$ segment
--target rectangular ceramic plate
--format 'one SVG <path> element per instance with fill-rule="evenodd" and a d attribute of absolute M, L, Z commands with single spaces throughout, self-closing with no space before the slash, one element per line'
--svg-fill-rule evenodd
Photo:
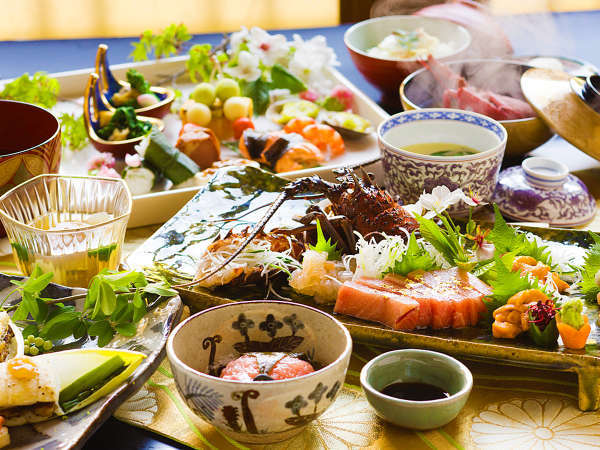
<path fill-rule="evenodd" d="M 145 316 L 143 325 L 138 329 L 138 333 L 132 337 L 117 336 L 104 348 L 138 351 L 147 356 L 126 381 L 111 393 L 88 406 L 67 416 L 39 423 L 10 428 L 11 449 L 72 449 L 81 448 L 85 442 L 115 411 L 124 401 L 138 390 L 154 372 L 164 357 L 167 337 L 178 322 L 182 306 L 181 299 L 177 296 L 163 302 Z M 61 298 L 84 293 L 85 289 L 67 287 L 51 283 L 42 293 L 45 298 Z M 77 341 L 66 340 L 56 349 L 97 348 L 96 341 L 85 338 Z M 21 280 L 25 277 L 0 274 L 0 298 L 4 298 L 14 287 L 10 280 Z M 13 294 L 7 301 L 7 305 L 16 304 L 21 298 Z M 78 311 L 82 309 L 84 298 L 72 303 Z"/>
<path fill-rule="evenodd" d="M 263 216 L 267 206 L 276 198 L 285 180 L 257 169 L 222 171 L 180 211 L 129 257 L 128 262 L 132 267 L 159 272 L 176 281 L 180 275 L 193 276 L 200 255 L 212 240 L 231 229 L 240 230 L 244 227 L 251 226 Z M 529 366 L 576 372 L 579 378 L 580 394 L 580 407 L 585 410 L 600 408 L 600 351 L 596 343 L 600 337 L 600 333 L 597 325 L 598 305 L 588 305 L 587 313 L 593 328 L 586 349 L 579 351 L 570 351 L 561 346 L 554 350 L 545 350 L 528 345 L 525 340 L 497 340 L 492 337 L 489 329 L 475 327 L 453 330 L 420 330 L 412 332 L 395 331 L 385 326 L 341 315 L 335 316 L 347 326 L 356 341 L 400 347 L 424 348 L 442 351 L 466 358 L 485 359 L 508 364 Z M 243 289 L 229 288 L 212 291 L 200 290 L 180 290 L 185 302 L 198 309 L 202 309 L 231 301 L 267 298 L 265 289 L 243 287 Z M 558 246 L 577 247 L 578 259 L 582 259 L 585 247 L 590 244 L 588 234 L 582 231 L 533 228 L 529 230 Z M 308 204 L 305 200 L 286 201 L 268 225 L 267 229 L 279 226 L 299 226 L 290 218 L 296 214 L 303 214 Z M 282 296 L 317 307 L 332 314 L 332 307 L 315 304 L 312 298 L 297 295 L 286 284 L 276 285 L 276 291 Z"/>
<path fill-rule="evenodd" d="M 198 187 L 162 190 L 134 197 L 132 211 L 128 227 L 132 228 L 147 225 L 163 223 L 179 210 L 197 193 Z M 379 158 L 379 150 L 374 132 L 371 136 L 357 141 L 346 141 L 347 150 L 345 154 L 320 167 L 285 173 L 286 178 L 295 178 L 312 174 L 318 174 L 326 178 L 331 178 L 331 169 L 348 165 L 354 165 Z M 82 95 L 90 74 L 94 68 L 50 74 L 59 81 L 61 87 L 60 100 L 53 111 L 68 112 L 79 115 L 82 111 L 83 100 Z M 166 74 L 173 74 L 184 69 L 188 56 L 183 56 L 145 62 L 111 65 L 112 72 L 119 79 L 124 79 L 128 69 L 134 68 L 141 72 L 151 84 L 156 84 Z M 357 113 L 369 120 L 374 128 L 389 115 L 359 90 L 337 70 L 331 69 L 330 77 L 334 84 L 343 84 L 354 93 Z M 80 175 L 87 173 L 87 161 L 96 151 L 91 144 L 78 152 L 64 151 L 60 172 Z M 173 143 L 179 131 L 180 121 L 174 116 L 167 116 L 165 132 Z M 178 80 L 176 88 L 181 90 L 186 99 L 195 85 L 188 80 Z M 0 89 L 3 84 L 11 80 L 0 80 Z M 90 62 L 93 62 L 94 55 L 90 55 Z M 380 170 L 379 163 L 376 170 Z"/>

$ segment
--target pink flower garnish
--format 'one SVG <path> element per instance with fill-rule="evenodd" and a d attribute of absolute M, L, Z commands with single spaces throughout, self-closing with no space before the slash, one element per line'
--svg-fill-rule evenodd
<path fill-rule="evenodd" d="M 126 154 L 125 157 L 125 162 L 128 167 L 140 167 L 142 163 L 142 160 L 139 154 L 135 153 L 137 154 Z"/>
<path fill-rule="evenodd" d="M 300 93 L 299 96 L 301 99 L 313 102 L 317 101 L 319 97 L 318 93 L 310 89 L 307 89 L 307 90 Z"/>
<path fill-rule="evenodd" d="M 102 177 L 117 178 L 121 178 L 120 174 L 113 168 L 108 167 L 106 166 L 102 166 L 98 171 L 96 174 L 97 176 Z"/>
<path fill-rule="evenodd" d="M 351 90 L 346 87 L 342 85 L 336 85 L 332 90 L 329 96 L 335 98 L 343 104 L 346 110 L 352 110 L 354 101 L 354 95 Z"/>
<path fill-rule="evenodd" d="M 104 166 L 110 168 L 114 168 L 116 161 L 113 155 L 109 153 L 100 153 L 88 162 L 88 171 L 97 170 Z"/>

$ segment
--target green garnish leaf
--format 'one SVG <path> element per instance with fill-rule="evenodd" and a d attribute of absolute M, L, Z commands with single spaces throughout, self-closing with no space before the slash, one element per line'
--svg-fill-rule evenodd
<path fill-rule="evenodd" d="M 489 242 L 493 243 L 496 250 L 502 254 L 510 252 L 520 256 L 530 256 L 548 265 L 552 265 L 550 252 L 546 246 L 540 247 L 536 241 L 530 241 L 524 233 L 508 225 L 502 216 L 496 204 L 494 204 L 495 221 L 493 228 L 486 238 Z"/>
<path fill-rule="evenodd" d="M 258 78 L 256 81 L 241 83 L 242 95 L 252 98 L 254 110 L 256 114 L 264 114 L 269 104 L 269 96 L 270 84 L 262 80 L 262 78 Z"/>
<path fill-rule="evenodd" d="M 47 108 L 51 108 L 56 104 L 60 86 L 57 80 L 49 76 L 44 72 L 36 72 L 31 78 L 27 72 L 11 82 L 6 84 L 0 94 L 0 98 L 36 104 Z"/>
<path fill-rule="evenodd" d="M 307 90 L 306 84 L 301 80 L 289 72 L 289 71 L 279 64 L 274 64 L 271 70 L 271 89 L 288 89 L 293 94 L 299 93 Z"/>
<path fill-rule="evenodd" d="M 596 275 L 600 269 L 600 243 L 596 241 L 597 235 L 590 233 L 595 242 L 589 249 L 586 254 L 583 267 L 581 269 L 581 281 L 578 283 L 582 293 L 588 301 L 596 301 L 598 293 L 600 293 L 600 287 L 596 282 Z"/>
<path fill-rule="evenodd" d="M 506 304 L 509 298 L 521 291 L 531 289 L 538 289 L 545 293 L 550 298 L 552 295 L 548 293 L 544 287 L 540 284 L 538 279 L 523 275 L 519 271 L 512 272 L 505 261 L 499 257 L 497 252 L 494 258 L 496 275 L 496 279 L 488 281 L 494 290 L 491 296 L 484 298 L 484 302 L 490 314 L 498 308 Z"/>
<path fill-rule="evenodd" d="M 319 220 L 317 219 L 316 223 L 317 237 L 317 241 L 315 246 L 309 245 L 309 249 L 321 252 L 325 252 L 328 256 L 327 260 L 337 260 L 341 259 L 341 252 L 337 248 L 337 243 L 331 244 L 331 238 L 326 240 L 321 227 Z"/>
<path fill-rule="evenodd" d="M 61 125 L 61 142 L 64 147 L 68 147 L 75 151 L 83 148 L 88 142 L 88 137 L 84 121 L 83 115 L 76 117 L 72 114 L 62 113 L 59 118 Z"/>
<path fill-rule="evenodd" d="M 434 260 L 424 248 L 417 241 L 414 231 L 410 236 L 407 248 L 401 259 L 396 261 L 393 267 L 392 267 L 385 273 L 392 273 L 404 276 L 413 271 L 421 269 L 421 270 L 428 271 L 437 268 Z"/>

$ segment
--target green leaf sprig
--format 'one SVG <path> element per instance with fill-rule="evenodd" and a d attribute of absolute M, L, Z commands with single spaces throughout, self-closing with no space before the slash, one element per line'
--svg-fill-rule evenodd
<path fill-rule="evenodd" d="M 327 253 L 328 257 L 327 259 L 333 261 L 341 259 L 341 252 L 337 248 L 337 243 L 331 243 L 331 238 L 327 239 L 326 240 L 319 221 L 317 218 L 316 224 L 317 236 L 317 240 L 316 245 L 309 245 L 310 249 L 315 251 Z"/>
<path fill-rule="evenodd" d="M 131 44 L 134 48 L 132 52 L 129 56 L 135 61 L 139 61 L 148 60 L 150 54 L 154 53 L 155 58 L 159 59 L 163 57 L 168 57 L 179 53 L 182 49 L 185 42 L 189 41 L 192 37 L 187 28 L 184 24 L 171 24 L 160 33 L 155 34 L 151 30 L 147 30 L 142 33 L 139 41 Z"/>
<path fill-rule="evenodd" d="M 68 147 L 75 151 L 82 149 L 88 142 L 88 138 L 85 126 L 83 115 L 76 117 L 72 114 L 66 113 L 62 113 L 59 117 L 61 124 L 61 140 L 63 147 Z"/>
<path fill-rule="evenodd" d="M 25 73 L 11 82 L 6 84 L 0 94 L 1 99 L 13 100 L 35 104 L 48 108 L 52 108 L 56 104 L 60 86 L 57 80 L 49 76 L 44 72 L 36 72 L 31 78 L 28 73 Z"/>
<path fill-rule="evenodd" d="M 584 264 L 580 271 L 581 275 L 581 280 L 579 284 L 580 289 L 586 300 L 595 302 L 600 291 L 600 287 L 596 280 L 597 280 L 596 274 L 600 271 L 600 236 L 592 232 L 589 233 L 594 241 L 594 243 L 587 252 L 584 260 Z"/>
<path fill-rule="evenodd" d="M 436 250 L 440 252 L 446 261 L 463 269 L 469 271 L 475 266 L 475 262 L 467 250 L 467 238 L 462 234 L 459 226 L 455 224 L 449 216 L 445 214 L 437 214 L 442 223 L 442 227 L 433 220 L 417 215 L 415 217 L 420 226 L 420 231 L 423 238 L 433 245 Z"/>
<path fill-rule="evenodd" d="M 75 310 L 74 306 L 66 305 L 53 299 L 42 298 L 40 294 L 53 278 L 53 273 L 44 273 L 37 265 L 28 279 L 23 282 L 12 280 L 21 293 L 22 299 L 13 314 L 13 320 L 24 327 L 23 336 L 33 335 L 52 340 L 58 340 L 73 336 L 76 340 L 87 335 L 97 337 L 99 347 L 106 346 L 117 333 L 127 337 L 135 335 L 138 323 L 151 307 L 158 303 L 162 298 L 172 296 L 177 293 L 167 285 L 159 283 L 149 283 L 143 273 L 138 271 L 127 271 L 119 272 L 103 271 L 91 280 L 82 311 Z"/>

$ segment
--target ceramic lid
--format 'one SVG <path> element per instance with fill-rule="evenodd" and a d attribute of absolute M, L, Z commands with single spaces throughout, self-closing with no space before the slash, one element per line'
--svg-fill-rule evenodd
<path fill-rule="evenodd" d="M 583 182 L 574 175 L 569 174 L 568 169 L 564 164 L 548 158 L 538 157 L 532 157 L 524 160 L 521 166 L 510 167 L 500 173 L 493 200 L 499 207 L 503 214 L 519 221 L 530 222 L 544 222 L 552 226 L 567 227 L 581 225 L 591 221 L 596 211 L 596 202 Z"/>
<path fill-rule="evenodd" d="M 600 160 L 600 77 L 597 73 L 585 76 L 573 76 L 559 70 L 533 68 L 526 71 L 521 78 L 521 87 L 525 97 L 545 123 L 559 135 L 578 148 L 593 157 Z"/>

